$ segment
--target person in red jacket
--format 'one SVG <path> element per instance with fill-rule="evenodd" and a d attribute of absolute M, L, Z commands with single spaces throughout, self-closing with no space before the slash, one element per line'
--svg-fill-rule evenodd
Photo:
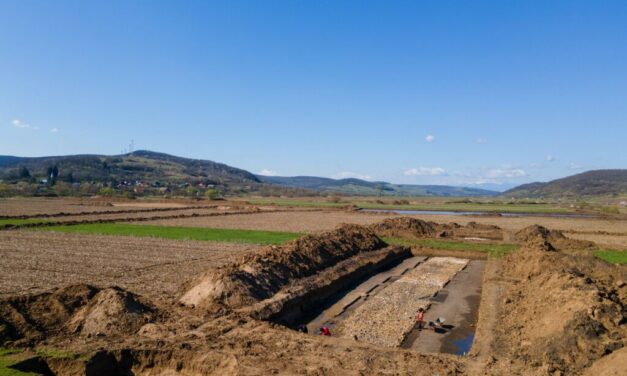
<path fill-rule="evenodd" d="M 320 331 L 320 335 L 325 336 L 331 336 L 331 333 L 328 327 L 324 326 L 325 327 L 321 327 L 319 331 Z"/>
<path fill-rule="evenodd" d="M 424 327 L 425 322 L 424 317 L 425 311 L 423 308 L 419 308 L 416 314 L 415 321 L 416 319 L 416 323 L 418 326 L 418 330 L 422 330 Z"/>

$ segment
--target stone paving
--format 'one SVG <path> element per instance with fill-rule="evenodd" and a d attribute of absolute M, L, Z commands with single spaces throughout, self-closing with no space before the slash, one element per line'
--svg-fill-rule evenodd
<path fill-rule="evenodd" d="M 433 257 L 420 264 L 415 268 L 407 270 L 402 276 L 375 295 L 370 297 L 352 313 L 338 324 L 335 329 L 335 335 L 358 340 L 385 347 L 399 347 L 407 334 L 414 328 L 416 310 L 420 308 L 428 308 L 430 304 L 430 299 L 441 289 L 461 270 L 468 264 L 469 260 L 450 257 Z"/>

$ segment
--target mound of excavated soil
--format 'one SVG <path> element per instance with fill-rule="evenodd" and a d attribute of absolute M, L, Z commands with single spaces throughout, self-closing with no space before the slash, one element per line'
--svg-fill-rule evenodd
<path fill-rule="evenodd" d="M 75 313 L 66 325 L 69 331 L 73 333 L 79 333 L 86 336 L 102 335 L 131 334 L 136 332 L 145 324 L 153 319 L 155 315 L 155 310 L 148 305 L 140 301 L 138 297 L 134 294 L 116 287 L 101 290 L 85 305 Z"/>
<path fill-rule="evenodd" d="M 500 227 L 493 225 L 482 224 L 474 222 L 470 222 L 466 225 L 462 226 L 456 223 L 441 224 L 409 217 L 396 217 L 386 219 L 383 221 L 369 226 L 379 237 L 422 238 L 436 237 L 449 238 L 455 238 L 474 237 L 485 238 L 495 240 L 502 240 L 504 237 L 504 232 Z"/>
<path fill-rule="evenodd" d="M 579 240 L 567 238 L 561 231 L 551 230 L 539 225 L 533 225 L 522 229 L 515 233 L 514 238 L 521 243 L 540 245 L 544 244 L 544 248 L 551 248 L 551 246 L 557 249 L 582 249 L 595 247 L 594 243 L 590 241 Z M 548 245 L 545 243 L 551 243 Z"/>
<path fill-rule="evenodd" d="M 553 230 L 549 230 L 548 228 L 538 225 L 532 225 L 522 229 L 515 233 L 515 238 L 516 240 L 524 243 L 538 239 L 549 241 L 554 241 L 563 239 L 566 237 L 559 231 Z"/>
<path fill-rule="evenodd" d="M 619 366 L 616 360 L 604 358 L 627 345 L 627 312 L 625 304 L 626 287 L 616 282 L 625 277 L 625 269 L 620 266 L 609 266 L 591 258 L 580 258 L 559 252 L 547 252 L 542 248 L 527 245 L 519 250 L 508 255 L 503 261 L 501 272 L 502 281 L 513 281 L 507 284 L 502 297 L 503 303 L 495 333 L 494 356 L 497 361 L 493 366 L 491 374 L 502 374 L 506 369 L 509 374 L 551 375 L 579 374 L 601 360 L 605 367 Z M 546 229 L 535 229 L 548 238 L 556 239 L 559 235 L 547 234 Z M 529 245 L 538 240 L 531 237 Z M 502 356 L 503 362 L 498 361 Z"/>
<path fill-rule="evenodd" d="M 5 299 L 0 302 L 0 344 L 17 340 L 28 341 L 35 340 L 52 331 L 57 331 L 62 328 L 65 323 L 78 309 L 86 304 L 98 292 L 98 288 L 82 284 L 61 288 L 51 292 Z"/>
<path fill-rule="evenodd" d="M 154 316 L 154 309 L 138 301 L 137 296 L 118 288 L 109 288 L 101 290 L 89 285 L 80 284 L 58 289 L 51 292 L 10 298 L 0 301 L 0 345 L 12 342 L 16 345 L 33 343 L 50 335 L 80 333 L 86 335 L 105 335 L 115 333 L 129 334 L 135 331 Z"/>
<path fill-rule="evenodd" d="M 436 235 L 439 227 L 438 223 L 424 221 L 419 219 L 407 217 L 386 218 L 384 221 L 371 225 L 370 227 L 378 236 L 383 237 L 419 238 L 431 237 Z"/>
<path fill-rule="evenodd" d="M 503 240 L 504 236 L 504 230 L 495 225 L 483 224 L 475 222 L 469 222 L 466 226 L 460 226 L 456 223 L 440 225 L 444 230 L 439 235 L 441 238 L 445 234 L 449 236 L 457 238 L 472 237 L 484 238 L 494 240 Z"/>
<path fill-rule="evenodd" d="M 224 307 L 236 308 L 251 304 L 270 297 L 288 284 L 298 279 L 313 275 L 324 269 L 334 265 L 361 252 L 366 252 L 384 248 L 386 244 L 370 229 L 355 225 L 342 225 L 338 229 L 318 234 L 308 235 L 278 247 L 271 247 L 257 253 L 244 257 L 241 261 L 210 272 L 199 278 L 179 301 L 186 305 L 209 308 Z"/>

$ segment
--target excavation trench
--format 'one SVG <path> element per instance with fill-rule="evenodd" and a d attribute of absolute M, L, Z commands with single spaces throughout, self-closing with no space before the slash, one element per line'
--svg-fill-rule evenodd
<path fill-rule="evenodd" d="M 416 256 L 409 252 L 394 253 L 376 263 L 371 263 L 308 293 L 284 302 L 282 309 L 266 319 L 296 330 L 307 329 L 308 334 L 317 335 L 321 327 L 327 326 L 334 337 L 342 337 L 385 347 L 401 347 L 427 353 L 439 352 L 462 355 L 469 351 L 473 341 L 480 299 L 482 276 L 486 260 L 471 260 L 458 257 Z M 419 330 L 415 324 L 415 315 L 418 308 L 425 308 L 427 329 Z M 435 322 L 438 318 L 443 319 L 442 326 Z"/>

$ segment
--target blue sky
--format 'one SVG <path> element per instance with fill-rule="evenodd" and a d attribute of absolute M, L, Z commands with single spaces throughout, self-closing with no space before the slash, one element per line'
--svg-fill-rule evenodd
<path fill-rule="evenodd" d="M 119 154 L 134 139 L 135 148 L 219 161 L 257 173 L 341 177 L 351 176 L 402 183 L 472 185 L 513 184 L 561 177 L 589 169 L 627 167 L 627 1 L 281 1 L 0 1 L 0 155 L 38 156 L 84 153 Z"/>

